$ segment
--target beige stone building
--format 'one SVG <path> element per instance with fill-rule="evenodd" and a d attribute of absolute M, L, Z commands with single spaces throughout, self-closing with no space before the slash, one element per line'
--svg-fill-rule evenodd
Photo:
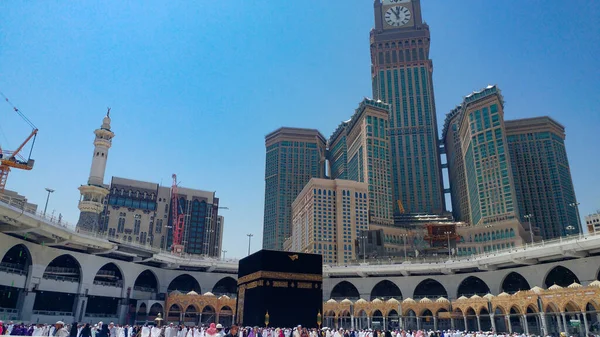
<path fill-rule="evenodd" d="M 17 193 L 17 192 L 6 189 L 0 193 L 0 201 L 23 210 L 26 212 L 35 214 L 38 206 L 35 204 L 29 203 L 26 197 Z"/>
<path fill-rule="evenodd" d="M 312 178 L 306 185 L 292 204 L 292 228 L 291 243 L 286 244 L 290 251 L 319 254 L 323 255 L 323 263 L 330 264 L 343 263 L 356 258 L 355 243 L 361 231 L 368 229 L 368 184 L 346 180 L 335 180 Z"/>
<path fill-rule="evenodd" d="M 167 242 L 167 227 L 169 223 L 170 188 L 153 183 L 117 177 L 113 177 L 110 186 L 110 193 L 105 199 L 105 209 L 100 220 L 100 231 L 117 240 L 145 245 L 150 245 L 156 248 L 168 249 Z"/>

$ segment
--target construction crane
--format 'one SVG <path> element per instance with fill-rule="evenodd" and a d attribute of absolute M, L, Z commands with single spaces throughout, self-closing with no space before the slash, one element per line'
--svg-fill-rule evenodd
<path fill-rule="evenodd" d="M 183 211 L 179 212 L 178 201 L 178 197 L 177 178 L 176 174 L 171 175 L 173 179 L 172 190 L 172 215 L 173 237 L 172 245 L 171 249 L 173 254 L 182 254 L 184 246 L 183 245 L 184 219 Z"/>
<path fill-rule="evenodd" d="M 31 159 L 31 155 L 37 134 L 38 130 L 28 118 L 16 107 L 9 101 L 9 99 L 0 92 L 0 95 L 4 97 L 5 100 L 22 119 L 27 122 L 32 129 L 30 134 L 21 144 L 16 150 L 12 151 L 3 150 L 0 146 L 0 193 L 2 193 L 5 189 L 9 172 L 12 168 L 26 170 L 30 170 L 33 168 L 35 160 Z M 31 139 L 32 143 L 28 158 L 26 160 L 20 153 Z"/>

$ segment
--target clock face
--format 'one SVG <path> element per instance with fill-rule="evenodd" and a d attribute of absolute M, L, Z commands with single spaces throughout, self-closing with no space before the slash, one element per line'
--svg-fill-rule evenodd
<path fill-rule="evenodd" d="M 395 6 L 388 9 L 385 14 L 385 19 L 388 25 L 396 27 L 400 27 L 408 23 L 411 17 L 411 13 L 409 9 L 405 7 L 401 6 Z"/>

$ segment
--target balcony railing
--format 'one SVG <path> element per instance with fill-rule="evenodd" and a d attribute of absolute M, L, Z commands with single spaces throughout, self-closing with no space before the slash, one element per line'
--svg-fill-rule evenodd
<path fill-rule="evenodd" d="M 105 318 L 110 318 L 118 316 L 117 313 L 86 313 L 85 316 L 88 317 Z"/>
<path fill-rule="evenodd" d="M 39 315 L 58 316 L 73 316 L 73 312 L 56 311 L 38 310 L 33 310 L 33 314 L 35 315 Z"/>
<path fill-rule="evenodd" d="M 121 280 L 113 281 L 109 281 L 95 280 L 94 279 L 93 284 L 98 285 L 112 287 L 122 288 L 123 286 L 123 281 Z"/>
<path fill-rule="evenodd" d="M 44 279 L 55 280 L 59 281 L 72 282 L 79 282 L 79 277 L 77 276 L 71 276 L 57 275 L 44 273 L 43 276 Z"/>
<path fill-rule="evenodd" d="M 447 255 L 437 256 L 415 257 L 408 256 L 407 258 L 401 257 L 384 257 L 376 259 L 368 259 L 364 261 L 361 259 L 355 260 L 345 263 L 331 264 L 330 267 L 335 267 L 367 265 L 384 265 L 410 263 L 415 264 L 419 263 L 440 264 L 451 262 L 472 261 L 482 258 L 490 257 L 538 248 L 559 243 L 561 244 L 574 243 L 592 237 L 596 237 L 600 235 L 600 231 L 595 233 L 588 233 L 585 235 L 582 234 L 560 237 L 558 239 L 544 240 L 540 242 L 526 244 L 519 246 L 512 247 L 474 254 L 461 256 L 454 255 L 449 258 Z"/>
<path fill-rule="evenodd" d="M 0 263 L 0 271 L 4 271 L 5 272 L 14 274 L 25 275 L 26 271 L 25 270 L 26 266 L 22 265 L 4 262 Z"/>
<path fill-rule="evenodd" d="M 134 286 L 134 290 L 145 292 L 149 292 L 153 293 L 157 292 L 157 289 L 147 287 L 139 286 Z"/>

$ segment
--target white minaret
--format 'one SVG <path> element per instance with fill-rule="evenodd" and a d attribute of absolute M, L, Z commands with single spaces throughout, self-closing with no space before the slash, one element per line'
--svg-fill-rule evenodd
<path fill-rule="evenodd" d="M 80 186 L 79 189 L 81 196 L 78 207 L 80 211 L 80 217 L 76 227 L 87 231 L 97 232 L 99 228 L 99 216 L 104 209 L 103 199 L 110 193 L 108 187 L 104 185 L 104 178 L 109 148 L 111 147 L 114 134 L 110 129 L 110 107 L 107 113 L 103 120 L 102 126 L 94 131 L 96 136 L 94 142 L 94 149 L 92 163 L 87 185 Z"/>

